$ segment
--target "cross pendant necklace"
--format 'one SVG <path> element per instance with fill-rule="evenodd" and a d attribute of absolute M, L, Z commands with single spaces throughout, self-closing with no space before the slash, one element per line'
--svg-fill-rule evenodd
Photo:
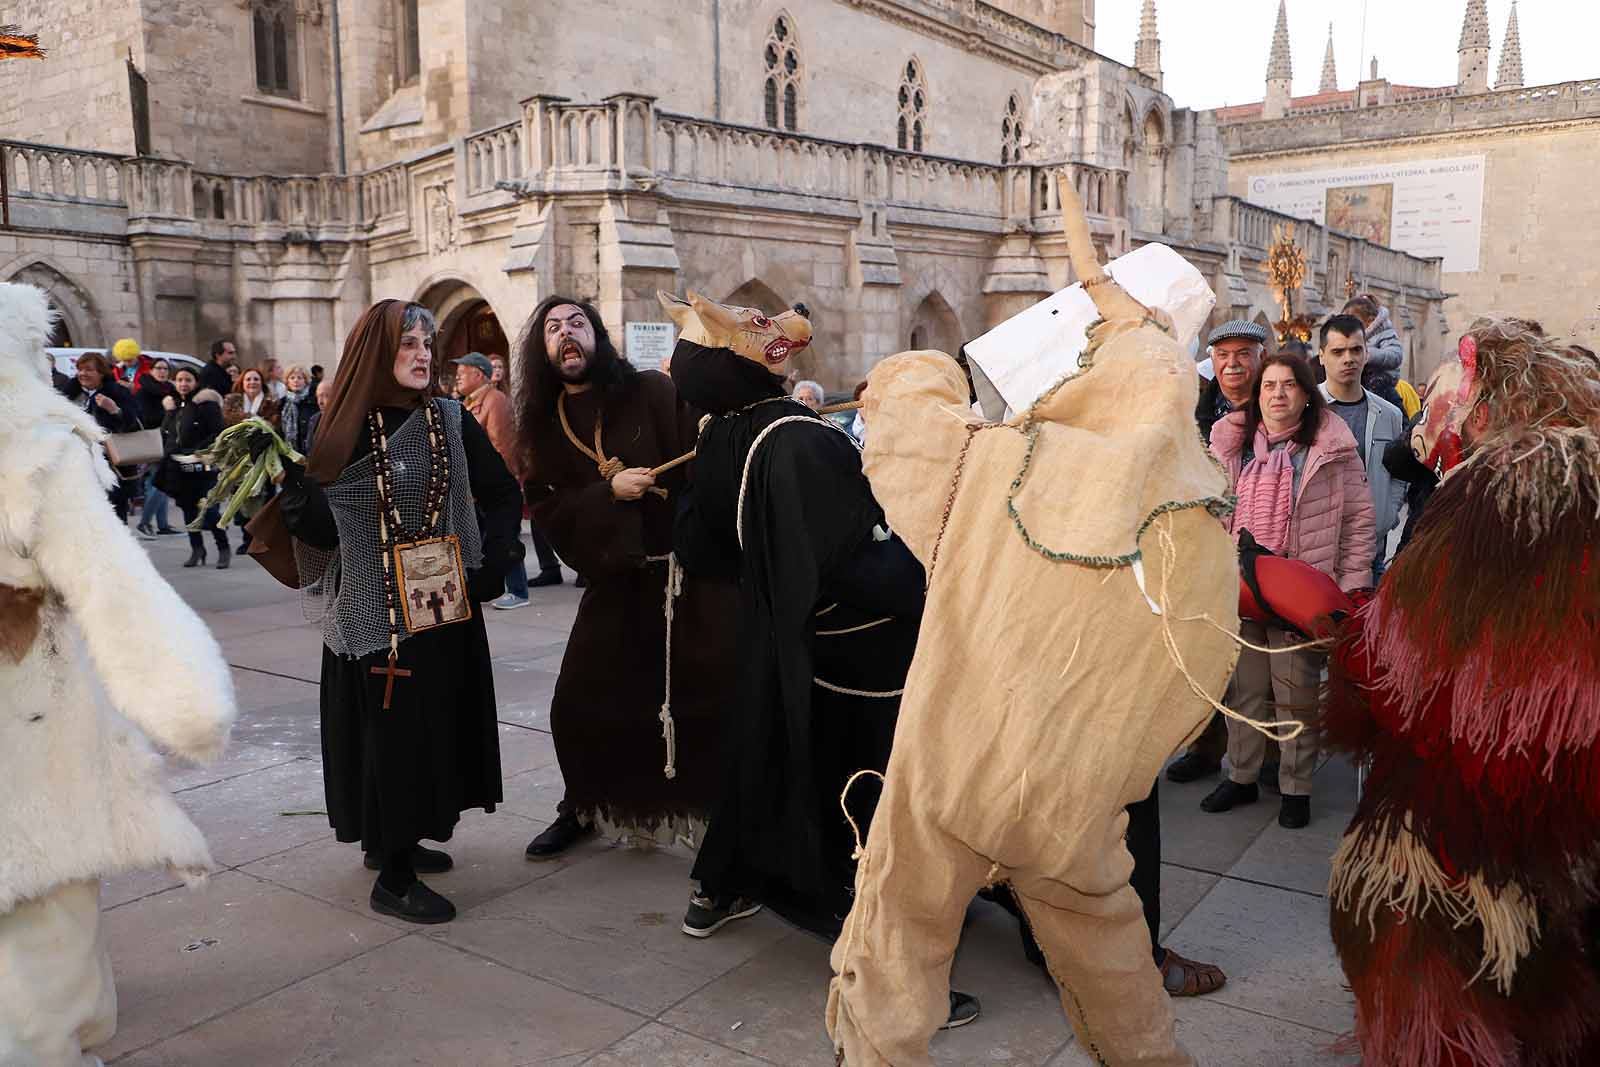
<path fill-rule="evenodd" d="M 392 650 L 385 666 L 371 668 L 370 673 L 374 675 L 386 675 L 382 708 L 386 710 L 391 710 L 394 682 L 396 677 L 409 678 L 412 673 L 409 669 L 402 669 L 397 666 L 397 655 Z"/>

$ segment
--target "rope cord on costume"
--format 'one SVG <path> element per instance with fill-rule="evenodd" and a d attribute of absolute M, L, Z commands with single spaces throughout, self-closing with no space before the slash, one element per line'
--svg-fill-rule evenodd
<path fill-rule="evenodd" d="M 602 441 L 603 429 L 603 416 L 600 410 L 596 410 L 594 430 L 594 448 L 587 447 L 577 436 L 570 425 L 565 409 L 565 391 L 557 398 L 557 412 L 560 425 L 569 442 L 582 454 L 595 463 L 602 479 L 609 482 L 627 468 L 620 458 L 605 458 Z M 646 490 L 664 498 L 669 494 L 663 489 L 653 486 Z"/>
<path fill-rule="evenodd" d="M 893 616 L 887 616 L 862 624 L 844 628 L 828 630 L 816 630 L 813 636 L 839 636 L 868 630 L 894 621 Z"/>
<path fill-rule="evenodd" d="M 1196 615 L 1180 616 L 1177 621 L 1191 622 L 1196 621 L 1203 621 L 1244 648 L 1271 655 L 1310 650 L 1325 651 L 1335 643 L 1334 639 L 1315 639 L 1292 645 L 1275 648 L 1258 645 L 1245 639 L 1239 634 L 1218 623 L 1208 614 L 1203 612 Z"/>
<path fill-rule="evenodd" d="M 1163 551 L 1162 582 L 1160 593 L 1160 614 L 1163 642 L 1173 663 L 1184 677 L 1192 691 L 1225 717 L 1245 725 L 1272 740 L 1283 742 L 1295 739 L 1303 733 L 1306 727 L 1304 722 L 1297 720 L 1283 720 L 1271 723 L 1260 723 L 1230 708 L 1210 695 L 1188 669 L 1173 634 L 1169 598 L 1169 590 L 1175 570 L 1176 547 L 1171 532 L 1172 523 L 1170 518 L 1156 529 Z"/>
<path fill-rule="evenodd" d="M 658 715 L 662 725 L 662 735 L 666 749 L 665 778 L 672 779 L 676 777 L 676 747 L 675 724 L 671 711 L 674 609 L 674 600 L 682 594 L 684 579 L 684 571 L 674 555 L 669 553 L 666 557 L 647 557 L 647 561 L 657 561 L 664 558 L 667 565 L 664 602 L 665 628 L 665 667 L 664 700 Z"/>
<path fill-rule="evenodd" d="M 742 551 L 743 539 L 742 520 L 749 476 L 754 457 L 761 443 L 777 428 L 783 425 L 799 422 L 804 422 L 828 428 L 854 442 L 842 428 L 813 414 L 780 417 L 763 428 L 752 442 L 747 452 L 742 472 L 737 500 L 736 517 L 736 536 Z"/>
<path fill-rule="evenodd" d="M 839 804 L 853 835 L 854 844 L 851 859 L 858 864 L 856 879 L 858 887 L 869 871 L 870 858 L 865 851 L 858 824 L 848 808 L 847 800 L 849 792 L 858 779 L 866 775 L 873 775 L 886 784 L 884 773 L 868 768 L 853 773 L 847 780 L 839 796 Z M 857 905 L 851 908 L 846 918 L 844 953 L 839 957 L 847 967 L 854 946 L 862 919 L 863 908 L 858 900 Z M 844 1050 L 842 1043 L 836 1046 L 836 1064 L 843 1064 Z"/>
<path fill-rule="evenodd" d="M 899 698 L 905 692 L 904 688 L 890 691 L 870 691 L 854 689 L 835 685 L 817 677 L 812 677 L 813 684 L 829 691 L 843 695 L 862 698 L 881 699 Z"/>

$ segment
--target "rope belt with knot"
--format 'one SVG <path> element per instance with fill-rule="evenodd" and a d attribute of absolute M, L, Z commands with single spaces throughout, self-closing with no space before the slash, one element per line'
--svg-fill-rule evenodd
<path fill-rule="evenodd" d="M 605 456 L 602 440 L 603 430 L 603 415 L 597 410 L 595 420 L 593 449 L 584 444 L 573 431 L 565 410 L 565 393 L 558 395 L 557 412 L 561 427 L 569 442 L 582 454 L 595 463 L 601 477 L 608 483 L 628 468 L 620 458 Z M 665 499 L 668 495 L 666 490 L 652 485 L 647 491 Z"/>
<path fill-rule="evenodd" d="M 662 724 L 662 735 L 666 749 L 666 762 L 663 775 L 670 780 L 676 777 L 676 745 L 675 722 L 671 712 L 672 678 L 672 642 L 675 600 L 683 593 L 684 573 L 674 554 L 669 553 L 665 555 L 646 555 L 645 563 L 663 562 L 667 564 L 664 603 L 665 627 L 665 657 L 664 700 L 657 717 Z"/>

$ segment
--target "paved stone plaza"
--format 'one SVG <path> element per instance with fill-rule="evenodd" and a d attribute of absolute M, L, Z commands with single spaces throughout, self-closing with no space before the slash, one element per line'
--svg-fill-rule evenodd
<path fill-rule="evenodd" d="M 104 885 L 105 924 L 120 989 L 120 1030 L 98 1054 L 118 1066 L 359 1064 L 502 1065 L 828 1065 L 833 1061 L 822 1020 L 829 971 L 826 945 L 768 915 L 734 924 L 709 941 L 692 941 L 679 931 L 692 856 L 682 848 L 644 852 L 592 840 L 558 863 L 529 864 L 522 849 L 553 816 L 563 788 L 548 727 L 548 705 L 579 592 L 570 586 L 539 591 L 527 610 L 488 614 L 500 710 L 505 802 L 494 814 L 468 813 L 448 847 L 457 869 L 428 881 L 458 904 L 460 918 L 442 927 L 416 927 L 377 917 L 366 906 L 372 880 L 356 846 L 335 843 L 324 814 L 317 719 L 319 635 L 301 621 L 297 599 L 247 559 L 228 572 L 181 570 L 185 539 L 170 536 L 148 546 L 159 567 L 208 621 L 233 666 L 241 713 L 229 756 L 213 768 L 173 768 L 170 785 L 207 835 L 220 870 L 198 894 L 155 872 L 113 879 Z M 1230 977 L 1219 994 L 1178 1003 L 1179 1035 L 1203 1064 L 1344 1067 L 1350 1060 L 1327 1050 L 1351 1022 L 1352 1006 L 1327 935 L 1325 891 L 1328 861 L 1353 804 L 1353 774 L 1332 763 L 1320 772 L 1311 828 L 1291 833 L 1276 826 L 1276 798 L 1226 815 L 1203 815 L 1197 804 L 1212 782 L 1164 786 L 1164 910 L 1168 944 L 1188 956 L 1220 964 Z M 955 984 L 984 1001 L 979 1022 L 934 1039 L 934 1058 L 941 1066 L 1002 1063 L 1075 1067 L 1091 1062 L 1075 1046 L 1050 982 L 1022 958 L 1014 922 L 996 907 L 975 901 L 954 970 Z M 655 731 L 654 710 L 641 713 L 640 729 Z"/>

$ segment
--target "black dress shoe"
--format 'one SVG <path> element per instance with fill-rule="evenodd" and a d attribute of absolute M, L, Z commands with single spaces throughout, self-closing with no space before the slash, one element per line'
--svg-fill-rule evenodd
<path fill-rule="evenodd" d="M 369 904 L 375 912 L 413 923 L 430 925 L 448 922 L 456 916 L 456 909 L 450 901 L 417 879 L 403 895 L 398 895 L 387 889 L 379 882 L 374 883 Z"/>
<path fill-rule="evenodd" d="M 1310 820 L 1309 796 L 1301 796 L 1286 794 L 1282 795 L 1278 820 L 1280 826 L 1287 829 L 1298 829 L 1306 827 Z"/>
<path fill-rule="evenodd" d="M 1190 751 L 1172 763 L 1166 770 L 1166 775 L 1170 781 L 1177 783 L 1186 783 L 1216 774 L 1221 770 L 1221 758 L 1213 758 L 1194 751 Z"/>
<path fill-rule="evenodd" d="M 593 824 L 586 825 L 580 822 L 575 815 L 563 811 L 554 822 L 532 840 L 525 851 L 526 858 L 533 860 L 542 860 L 555 857 L 595 831 Z"/>
<path fill-rule="evenodd" d="M 1259 799 L 1259 790 L 1256 784 L 1243 785 L 1226 778 L 1209 794 L 1202 800 L 1200 806 L 1203 811 L 1211 813 L 1227 812 L 1236 806 L 1254 803 Z"/>
<path fill-rule="evenodd" d="M 559 567 L 542 571 L 528 582 L 529 588 L 535 588 L 562 585 L 564 580 Z"/>
<path fill-rule="evenodd" d="M 425 848 L 419 844 L 413 847 L 411 856 L 412 868 L 419 874 L 435 874 L 450 871 L 453 867 L 453 860 L 448 854 L 442 851 Z M 364 865 L 368 870 L 378 871 L 382 869 L 382 858 L 377 853 L 367 852 L 364 856 Z"/>

